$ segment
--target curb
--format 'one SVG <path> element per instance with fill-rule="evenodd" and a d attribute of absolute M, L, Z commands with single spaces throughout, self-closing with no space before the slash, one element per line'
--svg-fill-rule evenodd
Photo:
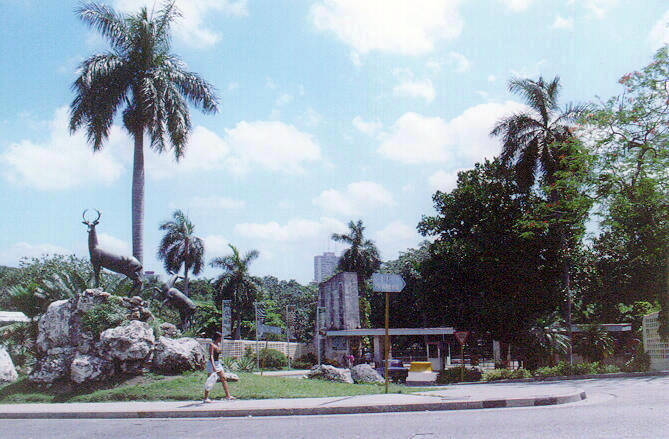
<path fill-rule="evenodd" d="M 148 418 L 194 418 L 292 416 L 344 414 L 355 414 L 401 412 L 434 411 L 461 410 L 542 406 L 563 404 L 585 400 L 587 396 L 584 390 L 567 395 L 509 399 L 495 399 L 475 401 L 451 401 L 432 403 L 376 405 L 333 407 L 276 408 L 256 409 L 244 409 L 198 410 L 193 411 L 179 410 L 133 411 L 107 411 L 49 412 L 10 412 L 0 413 L 0 419 L 125 419 Z"/>
<path fill-rule="evenodd" d="M 454 385 L 468 385 L 491 384 L 518 383 L 543 382 L 558 381 L 580 380 L 585 379 L 600 379 L 623 378 L 649 377 L 658 376 L 669 376 L 669 371 L 657 371 L 655 372 L 624 372 L 605 374 L 593 374 L 583 375 L 563 376 L 541 377 L 487 381 L 452 383 Z"/>

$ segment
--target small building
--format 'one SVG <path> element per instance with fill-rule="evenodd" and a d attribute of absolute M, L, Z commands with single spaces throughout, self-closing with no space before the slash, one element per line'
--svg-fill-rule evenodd
<path fill-rule="evenodd" d="M 651 370 L 669 370 L 669 341 L 664 341 L 660 338 L 659 331 L 660 321 L 658 312 L 654 312 L 643 317 L 643 321 L 642 325 L 643 331 L 643 344 L 645 352 L 650 356 L 650 366 Z"/>

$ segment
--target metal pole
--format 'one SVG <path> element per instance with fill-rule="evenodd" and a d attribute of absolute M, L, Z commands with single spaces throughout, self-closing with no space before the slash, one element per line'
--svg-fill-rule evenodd
<path fill-rule="evenodd" d="M 461 348 L 461 382 L 465 381 L 464 380 L 464 372 L 465 368 L 464 357 L 464 343 L 462 343 L 460 344 Z"/>
<path fill-rule="evenodd" d="M 317 356 L 318 364 L 320 367 L 321 363 L 321 352 L 320 319 L 320 305 L 319 307 L 320 300 L 317 304 L 316 314 L 316 330 L 317 352 Z"/>
<path fill-rule="evenodd" d="M 385 374 L 385 393 L 388 394 L 389 376 L 389 352 L 390 348 L 389 331 L 389 294 L 387 291 L 385 294 L 385 366 L 384 370 Z"/>
<path fill-rule="evenodd" d="M 286 333 L 287 337 L 287 348 L 288 366 L 289 370 L 291 368 L 290 349 L 290 332 L 289 311 L 289 305 L 286 305 L 286 317 L 287 329 Z"/>
<path fill-rule="evenodd" d="M 258 334 L 258 314 L 257 303 L 254 303 L 255 313 L 256 333 L 256 349 L 257 365 L 257 369 L 260 370 L 260 357 L 259 353 Z"/>

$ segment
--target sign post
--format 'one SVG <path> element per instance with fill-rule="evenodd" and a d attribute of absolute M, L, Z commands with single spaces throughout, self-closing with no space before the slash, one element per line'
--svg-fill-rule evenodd
<path fill-rule="evenodd" d="M 389 354 L 390 348 L 389 325 L 389 294 L 392 292 L 401 292 L 407 284 L 400 275 L 375 273 L 372 275 L 373 287 L 373 292 L 385 292 L 385 334 L 384 353 L 385 363 L 384 367 L 385 383 L 385 393 L 388 394 L 389 376 Z"/>
<path fill-rule="evenodd" d="M 291 366 L 290 345 L 290 339 L 292 327 L 294 326 L 295 320 L 295 305 L 286 305 L 286 320 L 287 326 L 286 331 L 287 347 L 288 367 L 290 370 Z"/>
<path fill-rule="evenodd" d="M 468 331 L 456 331 L 455 334 L 456 339 L 457 339 L 460 344 L 461 350 L 461 382 L 465 381 L 464 380 L 464 371 L 465 367 L 464 360 L 464 346 L 469 333 Z"/>
<path fill-rule="evenodd" d="M 256 347 L 257 367 L 260 371 L 262 376 L 262 370 L 260 367 L 260 352 L 258 343 L 259 339 L 262 335 L 262 330 L 260 327 L 260 322 L 264 321 L 265 315 L 265 311 L 261 302 L 254 302 L 255 313 L 256 327 Z"/>

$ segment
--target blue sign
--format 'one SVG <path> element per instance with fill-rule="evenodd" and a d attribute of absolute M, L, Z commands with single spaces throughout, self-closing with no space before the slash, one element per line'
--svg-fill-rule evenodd
<path fill-rule="evenodd" d="M 401 292 L 407 284 L 400 275 L 393 274 L 389 274 L 373 273 L 372 277 L 373 285 L 373 292 Z"/>

